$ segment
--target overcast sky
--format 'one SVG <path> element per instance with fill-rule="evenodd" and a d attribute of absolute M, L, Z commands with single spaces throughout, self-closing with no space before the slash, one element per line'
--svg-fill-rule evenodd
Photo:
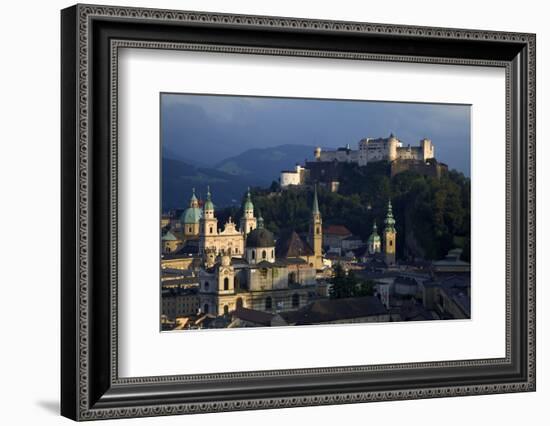
<path fill-rule="evenodd" d="M 432 140 L 435 146 L 436 159 L 470 176 L 470 106 L 464 105 L 304 99 L 203 95 L 161 94 L 161 111 L 163 152 L 164 156 L 176 156 L 208 166 L 212 166 L 225 159 L 252 148 L 263 148 L 286 144 L 296 144 L 336 148 L 348 144 L 355 149 L 359 140 L 365 137 L 386 137 L 392 132 L 405 144 L 417 145 L 420 139 L 426 137 Z"/>

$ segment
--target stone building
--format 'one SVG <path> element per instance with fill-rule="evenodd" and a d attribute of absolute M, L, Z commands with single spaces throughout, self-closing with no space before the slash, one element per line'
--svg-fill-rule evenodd
<path fill-rule="evenodd" d="M 220 235 L 208 229 L 215 226 L 213 206 L 206 203 L 202 223 L 200 240 L 204 239 L 203 265 L 199 271 L 199 304 L 201 313 L 217 316 L 226 315 L 241 308 L 274 313 L 297 309 L 326 294 L 326 288 L 320 288 L 316 279 L 316 270 L 323 268 L 322 251 L 322 220 L 315 189 L 314 195 L 309 240 L 307 244 L 302 240 L 298 243 L 292 233 L 290 244 L 285 246 L 287 250 L 283 258 L 276 255 L 276 243 L 273 233 L 264 227 L 263 219 L 260 214 L 255 221 L 256 226 L 245 235 L 241 234 L 243 248 L 238 251 L 230 250 L 220 242 Z M 244 211 L 253 215 L 253 206 L 248 196 Z M 304 248 L 303 254 L 296 246 Z"/>
<path fill-rule="evenodd" d="M 238 230 L 235 224 L 230 217 L 225 224 L 223 230 L 218 230 L 218 222 L 214 212 L 214 206 L 209 187 L 207 193 L 207 199 L 204 204 L 202 216 L 199 222 L 199 255 L 204 256 L 208 253 L 215 255 L 226 254 L 230 256 L 242 257 L 244 252 L 244 239 L 246 234 Z M 246 218 L 246 210 L 244 220 L 251 220 Z M 253 216 L 253 207 L 252 205 L 251 213 Z"/>
<path fill-rule="evenodd" d="M 306 184 L 307 173 L 308 173 L 307 169 L 297 164 L 294 170 L 285 170 L 281 171 L 280 176 L 280 185 L 282 189 L 287 188 L 293 186 L 298 186 Z"/>
<path fill-rule="evenodd" d="M 323 151 L 319 146 L 315 149 L 314 154 L 316 161 L 323 162 L 334 162 L 355 163 L 361 166 L 366 166 L 369 162 L 382 161 L 386 161 L 391 162 L 395 160 L 417 160 L 425 162 L 427 160 L 435 157 L 435 148 L 431 141 L 425 138 L 420 141 L 418 146 L 403 146 L 402 142 L 392 134 L 387 138 L 364 138 L 359 141 L 357 150 L 352 150 L 348 144 L 345 148 Z"/>
<path fill-rule="evenodd" d="M 162 244 L 162 253 L 169 253 L 177 251 L 181 247 L 183 243 L 180 239 L 175 236 L 171 231 L 167 231 L 161 238 Z"/>

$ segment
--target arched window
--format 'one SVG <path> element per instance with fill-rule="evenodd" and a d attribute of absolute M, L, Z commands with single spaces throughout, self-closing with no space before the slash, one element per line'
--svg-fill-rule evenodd
<path fill-rule="evenodd" d="M 274 258 L 274 250 L 272 249 L 271 253 L 271 257 Z"/>
<path fill-rule="evenodd" d="M 229 278 L 227 277 L 225 278 L 224 279 L 224 290 L 229 290 Z"/>
<path fill-rule="evenodd" d="M 190 234 L 192 231 L 192 227 L 190 226 L 188 229 Z"/>
<path fill-rule="evenodd" d="M 170 253 L 171 250 L 170 247 L 166 247 L 166 252 L 169 253 Z"/>
<path fill-rule="evenodd" d="M 391 239 L 389 242 L 390 247 L 393 246 L 393 242 Z"/>
<path fill-rule="evenodd" d="M 272 298 L 268 296 L 265 301 L 265 309 L 267 310 L 271 310 L 272 308 Z"/>
<path fill-rule="evenodd" d="M 236 307 L 238 308 L 242 308 L 243 306 L 243 302 L 242 298 L 238 297 L 240 298 L 237 298 L 236 303 Z"/>
<path fill-rule="evenodd" d="M 299 307 L 300 301 L 300 299 L 299 294 L 293 294 L 292 297 L 292 307 Z"/>
<path fill-rule="evenodd" d="M 205 291 L 209 291 L 209 283 L 207 280 L 204 284 L 204 287 Z"/>
<path fill-rule="evenodd" d="M 224 315 L 227 315 L 229 313 L 229 309 L 228 305 L 224 305 L 223 309 L 224 313 Z"/>
<path fill-rule="evenodd" d="M 266 250 L 263 250 L 262 253 L 262 259 L 266 259 L 267 258 L 267 254 Z"/>
<path fill-rule="evenodd" d="M 316 230 L 316 232 L 319 236 L 320 232 L 320 227 L 317 227 Z"/>
<path fill-rule="evenodd" d="M 209 306 L 208 304 L 204 304 L 204 313 L 207 314 L 209 313 Z"/>
<path fill-rule="evenodd" d="M 255 250 L 252 250 L 251 253 L 251 257 L 254 261 L 255 257 Z"/>
<path fill-rule="evenodd" d="M 213 232 L 213 228 L 211 225 L 209 229 L 210 234 L 214 233 Z"/>

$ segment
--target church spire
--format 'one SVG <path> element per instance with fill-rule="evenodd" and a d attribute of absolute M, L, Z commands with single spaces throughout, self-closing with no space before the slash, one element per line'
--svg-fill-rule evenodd
<path fill-rule="evenodd" d="M 313 215 L 317 215 L 321 213 L 320 212 L 318 202 L 317 191 L 317 187 L 315 184 L 314 189 L 314 193 L 313 206 L 312 213 Z"/>
<path fill-rule="evenodd" d="M 388 201 L 387 212 L 386 217 L 384 221 L 385 227 L 386 230 L 390 230 L 394 231 L 395 229 L 395 220 L 393 216 L 393 214 L 391 200 Z"/>
<path fill-rule="evenodd" d="M 198 200 L 195 193 L 195 189 L 193 186 L 192 191 L 192 196 L 190 200 L 190 207 L 194 208 L 197 207 L 198 207 Z"/>

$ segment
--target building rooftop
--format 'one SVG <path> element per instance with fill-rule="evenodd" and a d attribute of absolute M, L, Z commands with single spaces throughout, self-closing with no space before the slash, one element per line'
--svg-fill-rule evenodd
<path fill-rule="evenodd" d="M 183 246 L 176 250 L 172 252 L 162 254 L 162 258 L 167 260 L 171 259 L 186 258 L 192 257 L 198 255 L 199 250 L 198 249 L 198 245 L 197 241 L 187 241 Z"/>
<path fill-rule="evenodd" d="M 270 326 L 273 319 L 275 315 L 270 313 L 241 307 L 238 307 L 232 314 L 233 319 L 238 318 L 245 321 L 262 325 L 266 326 Z"/>
<path fill-rule="evenodd" d="M 351 231 L 349 231 L 349 229 L 343 225 L 329 225 L 323 230 L 324 234 L 328 234 L 333 235 L 346 237 L 352 235 Z"/>
<path fill-rule="evenodd" d="M 387 314 L 388 312 L 386 308 L 378 298 L 374 296 L 338 299 L 330 299 L 318 300 L 296 311 L 282 312 L 280 315 L 289 323 L 300 325 L 315 324 L 357 318 Z"/>
<path fill-rule="evenodd" d="M 282 234 L 278 239 L 275 246 L 276 258 L 294 258 L 304 256 L 309 256 L 314 254 L 314 252 L 310 245 L 301 238 L 294 230 L 288 231 Z"/>

